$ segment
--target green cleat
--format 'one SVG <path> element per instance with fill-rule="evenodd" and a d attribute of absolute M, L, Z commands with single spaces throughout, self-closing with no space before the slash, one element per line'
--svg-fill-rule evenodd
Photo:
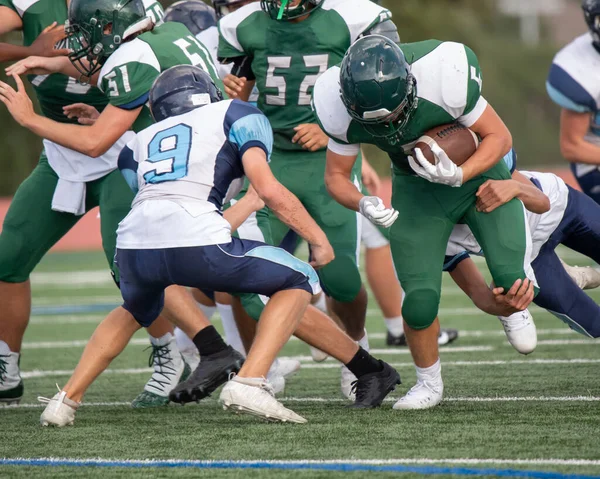
<path fill-rule="evenodd" d="M 132 401 L 131 406 L 134 408 L 153 408 L 162 407 L 168 405 L 170 401 L 168 396 L 162 396 L 145 390 L 141 393 Z M 178 384 L 186 380 L 190 376 L 191 372 L 190 366 L 186 363 L 184 363 L 184 370 L 178 383 Z"/>

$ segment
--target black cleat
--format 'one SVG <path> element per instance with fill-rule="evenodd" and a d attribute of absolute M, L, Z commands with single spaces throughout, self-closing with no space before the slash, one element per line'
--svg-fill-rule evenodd
<path fill-rule="evenodd" d="M 459 334 L 457 329 L 448 329 L 442 328 L 440 332 L 438 339 L 438 345 L 443 346 L 451 343 L 457 339 Z M 400 347 L 407 346 L 406 336 L 403 334 L 396 336 L 392 335 L 388 330 L 386 340 L 386 344 L 389 346 L 396 346 Z"/>
<path fill-rule="evenodd" d="M 202 356 L 200 363 L 187 380 L 179 384 L 169 395 L 170 401 L 177 403 L 183 404 L 191 402 L 197 402 L 207 397 L 220 386 L 227 382 L 231 373 L 238 373 L 246 359 L 238 352 L 229 346 L 224 350 L 209 356 Z"/>
<path fill-rule="evenodd" d="M 381 371 L 364 375 L 353 383 L 353 387 L 356 397 L 356 401 L 349 407 L 359 409 L 365 409 L 379 407 L 387 395 L 395 389 L 396 385 L 401 384 L 401 379 L 399 373 L 387 363 L 378 360 L 382 367 Z"/>

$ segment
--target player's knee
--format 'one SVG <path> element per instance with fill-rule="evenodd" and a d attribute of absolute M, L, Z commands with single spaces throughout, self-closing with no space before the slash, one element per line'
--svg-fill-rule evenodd
<path fill-rule="evenodd" d="M 405 299 L 403 305 L 402 311 L 405 322 L 413 329 L 419 330 L 428 328 L 435 320 L 437 316 L 439 307 L 440 295 L 439 291 L 432 289 L 418 289 L 406 293 Z"/>
<path fill-rule="evenodd" d="M 31 259 L 31 254 L 26 249 L 27 242 L 23 235 L 18 229 L 5 227 L 0 235 L 0 281 L 11 283 L 20 283 L 26 281 L 31 273 L 35 264 Z"/>
<path fill-rule="evenodd" d="M 329 265 L 317 272 L 324 290 L 328 296 L 341 303 L 349 303 L 355 300 L 361 291 L 362 281 L 357 265 L 351 258 L 344 258 L 342 257 L 335 260 Z"/>

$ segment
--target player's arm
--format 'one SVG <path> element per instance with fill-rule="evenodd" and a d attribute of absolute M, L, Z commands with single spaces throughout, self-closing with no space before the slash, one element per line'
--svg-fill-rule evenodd
<path fill-rule="evenodd" d="M 561 154 L 570 162 L 600 165 L 600 147 L 584 140 L 589 131 L 592 118 L 591 113 L 573 111 L 563 108 L 561 112 L 560 141 Z"/>
<path fill-rule="evenodd" d="M 225 91 L 230 98 L 248 101 L 255 84 L 256 80 L 252 67 L 253 58 L 251 54 L 245 51 L 238 38 L 237 24 L 231 23 L 231 18 L 225 17 L 219 21 L 219 33 L 218 58 L 219 62 L 223 64 L 233 64 L 231 74 L 227 75 L 223 81 L 225 87 Z"/>
<path fill-rule="evenodd" d="M 472 259 L 467 256 L 461 261 L 456 264 L 450 272 L 451 277 L 455 282 L 467 295 L 479 309 L 491 315 L 498 316 L 507 316 L 526 309 L 532 301 L 534 297 L 534 290 L 533 283 L 526 279 L 523 281 L 517 280 L 509 292 L 505 295 L 502 288 L 496 288 L 491 290 L 486 283 L 485 279 L 477 267 Z"/>
<path fill-rule="evenodd" d="M 10 76 L 30 74 L 37 75 L 46 75 L 58 73 L 80 80 L 85 80 L 88 84 L 96 85 L 99 77 L 99 72 L 95 73 L 91 78 L 83 77 L 80 73 L 66 56 L 59 56 L 51 58 L 43 56 L 30 56 L 13 64 L 6 68 L 6 73 Z"/>
<path fill-rule="evenodd" d="M 527 210 L 537 214 L 542 214 L 548 212 L 551 206 L 549 198 L 525 176 L 515 170 L 512 175 L 512 179 L 508 180 L 488 180 L 478 189 L 476 206 L 478 211 L 489 213 L 493 211 L 497 208 L 507 203 L 514 198 L 520 199 Z"/>
<path fill-rule="evenodd" d="M 223 212 L 224 218 L 230 223 L 232 232 L 235 232 L 246 220 L 251 214 L 264 208 L 265 204 L 263 200 L 259 197 L 254 188 L 250 186 L 246 194 L 238 201 L 229 208 Z"/>
<path fill-rule="evenodd" d="M 143 106 L 128 110 L 110 105 L 105 109 L 92 126 L 83 126 L 59 123 L 35 113 L 32 103 L 19 76 L 14 76 L 17 83 L 17 91 L 4 82 L 0 82 L 0 100 L 5 104 L 16 121 L 37 135 L 68 148 L 92 157 L 100 156 L 108 151 L 121 136 L 132 127 Z"/>

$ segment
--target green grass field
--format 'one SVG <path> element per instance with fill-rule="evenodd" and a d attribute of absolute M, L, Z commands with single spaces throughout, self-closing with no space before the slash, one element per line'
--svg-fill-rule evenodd
<path fill-rule="evenodd" d="M 119 302 L 119 295 L 106 270 L 103 256 L 96 254 L 49 254 L 33 275 L 34 312 L 24 343 L 21 365 L 27 388 L 21 406 L 0 408 L 0 458 L 10 459 L 59 458 L 78 459 L 145 460 L 282 461 L 281 469 L 206 469 L 187 467 L 124 468 L 125 462 L 103 467 L 60 466 L 0 465 L 0 477 L 136 477 L 269 478 L 282 477 L 319 478 L 397 477 L 410 478 L 439 473 L 438 477 L 450 477 L 451 472 L 462 476 L 478 470 L 481 477 L 556 477 L 600 475 L 600 381 L 598 377 L 600 353 L 596 342 L 569 331 L 560 321 L 536 307 L 532 308 L 538 329 L 539 348 L 529 357 L 521 357 L 508 345 L 498 320 L 478 312 L 446 275 L 441 313 L 442 324 L 460 329 L 460 340 L 441 351 L 447 400 L 431 411 L 407 413 L 391 410 L 391 400 L 375 411 L 350 411 L 339 392 L 339 365 L 330 360 L 321 364 L 311 362 L 307 345 L 291 340 L 283 355 L 300 357 L 303 367 L 289 382 L 282 401 L 310 421 L 305 425 L 269 424 L 223 411 L 214 399 L 186 407 L 172 406 L 157 410 L 132 410 L 127 404 L 140 392 L 149 376 L 147 342 L 142 332 L 91 388 L 72 428 L 42 429 L 38 422 L 42 408 L 36 399 L 38 395 L 50 397 L 66 381 L 103 312 L 72 314 L 46 314 L 59 306 L 106 307 Z M 385 346 L 383 321 L 374 301 L 369 306 L 368 329 L 375 354 L 396 366 L 404 382 L 391 397 L 393 401 L 414 384 L 415 376 L 407 350 Z M 565 250 L 563 257 L 573 264 L 585 264 L 584 260 Z M 317 461 L 332 461 L 325 466 L 307 462 L 292 465 L 289 461 Z M 298 469 L 329 466 L 330 470 Z M 561 473 L 546 476 L 533 471 Z M 591 293 L 600 303 L 600 292 Z M 366 467 L 379 468 L 366 473 Z"/>

